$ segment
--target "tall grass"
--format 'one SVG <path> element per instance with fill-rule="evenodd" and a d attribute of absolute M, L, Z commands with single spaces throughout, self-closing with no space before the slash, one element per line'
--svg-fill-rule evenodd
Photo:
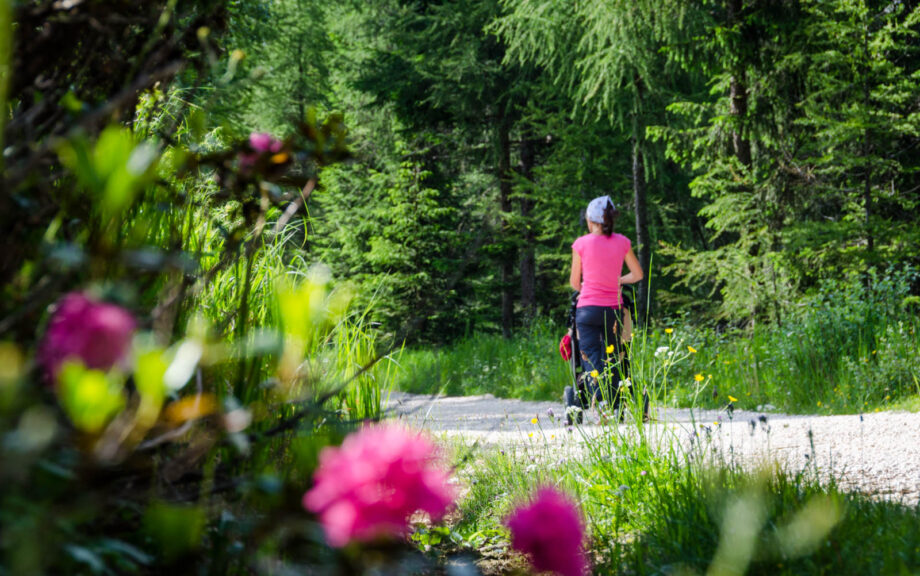
<path fill-rule="evenodd" d="M 531 400 L 559 398 L 570 377 L 567 364 L 560 359 L 557 349 L 562 330 L 547 320 L 537 320 L 524 332 L 509 340 L 494 334 L 478 335 L 456 342 L 447 348 L 433 349 L 408 349 L 401 355 L 395 384 L 398 389 L 408 392 L 460 395 L 492 394 L 499 397 L 512 397 Z"/>
<path fill-rule="evenodd" d="M 674 330 L 669 335 L 659 328 L 645 334 L 645 346 L 634 347 L 635 363 L 640 367 L 657 365 L 656 355 L 667 358 L 669 354 L 689 355 L 690 361 L 674 369 L 668 402 L 687 406 L 695 396 L 705 406 L 725 405 L 728 394 L 737 397 L 744 408 L 769 405 L 788 412 L 814 412 L 855 413 L 901 405 L 920 394 L 920 322 L 909 289 L 918 276 L 908 269 L 873 279 L 870 289 L 862 282 L 840 285 L 803 300 L 798 308 L 780 325 L 758 325 L 751 329 L 718 331 L 675 322 L 668 327 Z M 696 374 L 703 376 L 702 382 L 697 382 Z"/>
<path fill-rule="evenodd" d="M 455 530 L 476 548 L 507 546 L 508 533 L 502 522 L 514 505 L 527 499 L 539 486 L 553 485 L 569 493 L 580 504 L 590 532 L 590 547 L 596 574 L 896 574 L 920 571 L 920 533 L 914 529 L 920 519 L 920 508 L 893 502 L 881 502 L 839 491 L 833 480 L 821 482 L 816 468 L 793 472 L 765 463 L 760 470 L 747 470 L 713 453 L 705 439 L 687 446 L 663 428 L 650 434 L 641 423 L 624 427 L 607 427 L 594 437 L 575 429 L 571 442 L 548 441 L 544 433 L 519 445 L 485 452 L 464 470 L 469 493 L 460 506 L 460 519 Z"/>
<path fill-rule="evenodd" d="M 805 299 L 781 324 L 759 324 L 749 328 L 718 329 L 695 326 L 687 321 L 665 321 L 645 331 L 636 331 L 631 346 L 632 370 L 636 384 L 649 391 L 656 405 L 719 407 L 736 398 L 736 407 L 772 409 L 798 413 L 847 413 L 913 406 L 920 397 L 920 321 L 909 289 L 917 276 L 911 269 L 874 278 L 871 290 L 862 281 L 836 286 Z M 557 400 L 571 380 L 567 365 L 558 355 L 557 345 L 566 328 L 539 319 L 527 331 L 509 340 L 496 335 L 472 336 L 447 348 L 408 350 L 402 357 L 395 385 L 404 391 L 424 393 L 484 394 L 525 399 Z"/>

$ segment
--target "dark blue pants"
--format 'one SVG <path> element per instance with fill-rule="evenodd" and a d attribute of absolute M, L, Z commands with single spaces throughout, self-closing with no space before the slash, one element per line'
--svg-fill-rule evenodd
<path fill-rule="evenodd" d="M 583 369 L 587 375 L 589 397 L 598 401 L 605 400 L 616 408 L 619 404 L 619 381 L 629 378 L 629 364 L 628 357 L 620 336 L 623 330 L 622 309 L 599 306 L 584 306 L 576 309 L 576 325 Z M 600 377 L 595 379 L 589 375 L 595 369 Z M 608 354 L 606 349 L 613 345 L 612 351 Z"/>

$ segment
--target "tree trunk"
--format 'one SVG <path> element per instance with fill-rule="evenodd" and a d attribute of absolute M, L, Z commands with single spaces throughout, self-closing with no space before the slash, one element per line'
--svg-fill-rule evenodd
<path fill-rule="evenodd" d="M 872 164 L 871 158 L 872 150 L 872 144 L 870 128 L 871 120 L 864 131 L 863 150 L 864 172 L 863 192 L 865 232 L 867 240 L 867 250 L 870 256 L 874 249 L 874 237 L 871 226 L 872 206 L 871 184 Z M 870 56 L 868 41 L 869 28 L 867 24 L 864 29 L 863 47 L 864 51 L 863 80 L 863 94 L 864 114 L 869 115 L 871 108 L 869 77 L 870 71 Z"/>
<path fill-rule="evenodd" d="M 512 334 L 513 320 L 513 302 L 512 283 L 514 268 L 514 250 L 511 242 L 508 217 L 511 211 L 511 196 L 512 188 L 510 158 L 510 123 L 502 115 L 499 119 L 498 132 L 498 162 L 501 222 L 501 240 L 502 248 L 500 252 L 501 314 L 502 333 L 505 338 L 510 338 Z"/>
<path fill-rule="evenodd" d="M 633 129 L 632 138 L 633 154 L 632 171 L 635 211 L 636 241 L 638 248 L 638 259 L 644 275 L 643 279 L 639 284 L 636 306 L 637 317 L 635 323 L 636 327 L 645 325 L 648 317 L 650 277 L 651 246 L 648 225 L 647 188 L 642 147 L 645 139 L 645 128 L 642 107 L 644 95 L 644 87 L 641 79 L 637 76 L 634 80 L 636 91 L 636 103 L 633 115 Z"/>
<path fill-rule="evenodd" d="M 748 109 L 748 97 L 744 70 L 741 65 L 735 65 L 730 80 L 730 115 L 732 119 L 732 142 L 735 155 L 745 167 L 751 167 L 752 161 L 750 142 L 744 137 L 741 128 Z M 727 8 L 728 24 L 733 27 L 738 25 L 738 21 L 743 5 L 743 0 L 729 0 Z"/>
<path fill-rule="evenodd" d="M 520 195 L 520 213 L 523 227 L 522 238 L 522 251 L 520 263 L 521 306 L 526 321 L 534 318 L 536 314 L 535 273 L 535 252 L 534 247 L 535 237 L 533 224 L 531 220 L 534 203 L 531 189 Z M 528 128 L 523 131 L 520 146 L 520 156 L 519 173 L 529 182 L 533 183 L 533 170 L 535 162 L 535 144 L 530 129 Z"/>
<path fill-rule="evenodd" d="M 632 169 L 635 209 L 636 241 L 638 248 L 638 259 L 644 274 L 644 278 L 639 284 L 639 289 L 636 302 L 637 312 L 636 326 L 643 326 L 647 318 L 649 299 L 650 262 L 651 258 L 647 210 L 647 198 L 644 162 L 640 138 L 634 135 L 633 140 L 633 158 Z M 637 119 L 634 124 L 638 125 L 642 124 Z"/>

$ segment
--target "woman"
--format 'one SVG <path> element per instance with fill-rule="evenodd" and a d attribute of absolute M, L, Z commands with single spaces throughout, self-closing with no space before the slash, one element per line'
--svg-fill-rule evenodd
<path fill-rule="evenodd" d="M 576 310 L 576 325 L 582 357 L 582 365 L 588 377 L 589 391 L 593 401 L 604 399 L 611 402 L 615 411 L 619 408 L 619 390 L 621 381 L 628 386 L 629 365 L 621 339 L 624 312 L 621 286 L 641 281 L 645 275 L 632 249 L 630 240 L 622 235 L 614 233 L 614 223 L 619 214 L 609 196 L 602 196 L 591 201 L 587 208 L 586 217 L 589 233 L 578 238 L 573 244 L 570 284 L 574 290 L 580 292 Z M 626 275 L 621 275 L 624 263 L 629 271 Z M 647 404 L 643 410 L 647 420 Z M 602 390 L 600 383 L 606 384 Z"/>

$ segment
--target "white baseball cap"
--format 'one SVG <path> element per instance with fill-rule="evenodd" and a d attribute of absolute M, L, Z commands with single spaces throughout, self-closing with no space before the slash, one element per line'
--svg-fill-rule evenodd
<path fill-rule="evenodd" d="M 586 212 L 586 218 L 590 221 L 600 224 L 604 224 L 604 210 L 606 209 L 608 202 L 615 210 L 615 206 L 609 196 L 605 195 L 594 199 L 589 203 Z"/>

